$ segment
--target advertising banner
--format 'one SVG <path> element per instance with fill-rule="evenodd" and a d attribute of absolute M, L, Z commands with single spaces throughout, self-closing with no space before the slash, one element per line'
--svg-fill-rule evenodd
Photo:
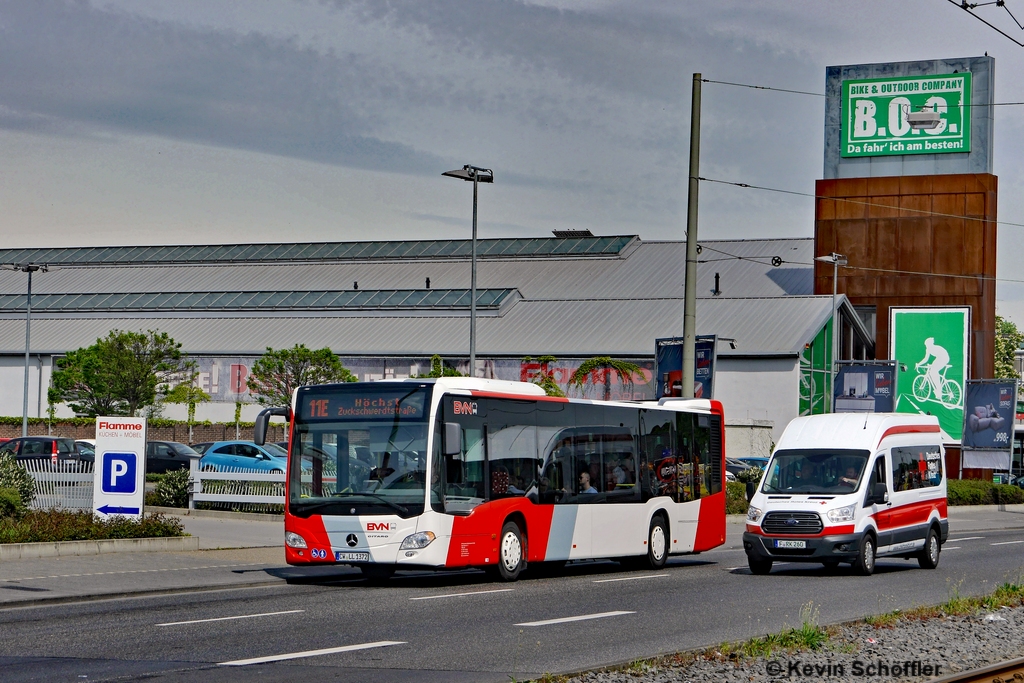
<path fill-rule="evenodd" d="M 967 382 L 962 443 L 963 467 L 979 467 L 991 469 L 1009 470 L 1011 461 L 1017 386 L 1015 380 L 1004 380 L 990 381 L 979 380 Z"/>
<path fill-rule="evenodd" d="M 944 432 L 957 441 L 961 439 L 964 421 L 964 385 L 969 373 L 970 307 L 891 307 L 890 312 L 890 357 L 897 362 L 899 376 L 896 385 L 894 412 L 936 415 Z"/>
<path fill-rule="evenodd" d="M 835 385 L 834 412 L 893 412 L 893 401 L 895 393 L 895 361 L 880 361 L 868 364 L 839 364 Z"/>
<path fill-rule="evenodd" d="M 970 152 L 971 72 L 939 75 L 883 78 L 842 81 L 841 157 L 849 157 Z M 931 129 L 912 129 L 906 115 L 926 109 L 939 113 L 939 124 Z"/>
<path fill-rule="evenodd" d="M 96 514 L 105 517 L 116 515 L 140 518 L 142 514 L 145 488 L 146 460 L 146 418 L 98 417 L 96 425 L 96 443 L 95 447 L 93 507 Z"/>
<path fill-rule="evenodd" d="M 683 337 L 656 339 L 656 362 L 657 378 L 656 397 L 675 396 L 682 396 L 681 382 L 682 378 L 682 353 Z M 717 363 L 717 335 L 698 335 L 695 342 L 694 397 L 711 399 L 713 396 L 715 368 Z"/>

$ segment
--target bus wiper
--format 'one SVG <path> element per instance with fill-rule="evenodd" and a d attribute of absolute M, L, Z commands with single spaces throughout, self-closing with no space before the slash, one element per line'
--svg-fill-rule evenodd
<path fill-rule="evenodd" d="M 347 498 L 353 496 L 363 496 L 372 498 L 390 507 L 403 515 L 407 515 L 409 511 L 407 508 L 387 499 L 386 497 L 371 493 L 365 492 L 352 492 L 342 494 L 336 493 L 331 496 L 335 498 Z M 313 510 L 338 504 L 342 504 L 340 500 L 332 500 L 306 504 L 300 503 L 305 511 Z"/>
<path fill-rule="evenodd" d="M 354 493 L 349 495 L 361 495 L 373 498 L 387 505 L 404 515 L 408 513 L 408 509 L 401 505 L 389 500 L 385 497 L 372 493 L 362 492 L 364 493 Z"/>

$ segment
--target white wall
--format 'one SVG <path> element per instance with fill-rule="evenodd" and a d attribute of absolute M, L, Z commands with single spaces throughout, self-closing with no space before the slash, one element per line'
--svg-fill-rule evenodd
<path fill-rule="evenodd" d="M 24 356 L 2 355 L 0 359 L 0 416 L 21 416 L 23 411 Z M 29 396 L 28 411 L 30 417 L 45 416 L 47 407 L 47 389 L 49 385 L 52 362 L 51 356 L 39 356 L 32 354 L 30 358 L 29 371 Z M 66 410 L 66 416 L 72 416 L 71 410 Z"/>
<path fill-rule="evenodd" d="M 771 428 L 771 442 L 777 442 L 785 426 L 799 413 L 799 369 L 798 358 L 733 358 L 719 356 L 715 379 L 715 398 L 722 402 L 725 414 L 726 432 L 726 454 L 730 457 L 763 454 L 744 452 L 751 448 L 751 438 L 756 437 L 763 440 L 763 429 Z M 749 433 L 756 423 L 757 434 Z"/>

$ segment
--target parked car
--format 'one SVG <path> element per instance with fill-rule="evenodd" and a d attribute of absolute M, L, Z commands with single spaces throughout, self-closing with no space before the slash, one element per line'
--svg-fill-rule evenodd
<path fill-rule="evenodd" d="M 734 476 L 738 474 L 742 471 L 750 468 L 752 465 L 735 458 L 726 457 L 726 471 L 734 475 Z"/>
<path fill-rule="evenodd" d="M 282 473 L 286 471 L 287 451 L 272 442 L 259 447 L 253 441 L 223 441 L 196 444 L 193 448 L 202 455 L 199 464 L 200 469 L 206 471 L 221 471 L 225 468 L 257 470 Z"/>
<path fill-rule="evenodd" d="M 17 461 L 38 460 L 52 460 L 55 455 L 58 461 L 92 461 L 92 456 L 80 453 L 73 439 L 65 437 L 41 436 L 30 436 L 11 439 L 0 446 L 0 453 L 13 453 Z"/>
<path fill-rule="evenodd" d="M 1020 488 L 1024 489 L 1024 476 L 1020 476 L 1013 480 L 1011 483 L 1019 487 Z"/>
<path fill-rule="evenodd" d="M 745 463 L 749 466 L 754 467 L 758 467 L 762 469 L 766 468 L 769 459 L 768 457 L 754 456 L 742 456 L 735 459 L 739 461 Z"/>
<path fill-rule="evenodd" d="M 186 444 L 168 441 L 147 441 L 146 448 L 146 473 L 164 473 L 181 469 L 189 469 L 191 460 L 200 460 L 202 455 Z"/>
<path fill-rule="evenodd" d="M 75 441 L 75 443 L 81 456 L 94 459 L 95 453 L 95 439 L 79 439 Z"/>

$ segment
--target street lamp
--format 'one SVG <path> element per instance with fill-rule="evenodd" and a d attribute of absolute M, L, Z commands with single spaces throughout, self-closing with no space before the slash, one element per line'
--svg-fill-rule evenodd
<path fill-rule="evenodd" d="M 23 393 L 23 409 L 22 436 L 28 436 L 28 419 L 30 348 L 31 293 L 32 289 L 32 274 L 38 271 L 47 272 L 47 266 L 34 264 L 11 265 L 10 269 L 28 273 L 26 305 L 26 336 Z"/>
<path fill-rule="evenodd" d="M 446 172 L 441 175 L 473 182 L 472 248 L 471 257 L 471 289 L 470 352 L 470 377 L 475 376 L 476 345 L 476 291 L 477 269 L 476 263 L 477 223 L 477 191 L 478 183 L 493 183 L 493 170 L 481 168 L 466 164 L 463 168 Z"/>
<path fill-rule="evenodd" d="M 839 266 L 846 266 L 848 262 L 844 255 L 833 252 L 827 255 L 815 257 L 815 261 L 826 263 L 832 263 L 834 267 L 833 282 L 832 321 L 832 372 L 834 372 L 837 359 L 838 340 L 839 334 L 837 327 L 837 274 Z"/>

